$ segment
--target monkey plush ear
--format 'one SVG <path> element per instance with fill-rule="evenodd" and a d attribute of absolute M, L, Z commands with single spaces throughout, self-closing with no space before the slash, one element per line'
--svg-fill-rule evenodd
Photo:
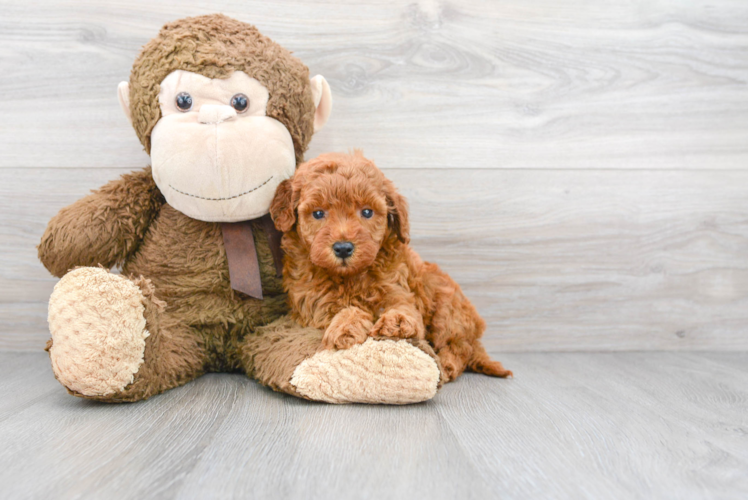
<path fill-rule="evenodd" d="M 318 132 L 326 123 L 331 113 L 332 103 L 332 98 L 330 88 L 328 83 L 322 75 L 317 75 L 310 80 L 314 103 L 316 109 L 314 119 L 314 133 Z"/>
<path fill-rule="evenodd" d="M 294 193 L 291 179 L 286 179 L 279 184 L 270 206 L 270 214 L 277 229 L 282 232 L 288 232 L 293 226 L 296 221 L 296 209 L 294 197 Z"/>
<path fill-rule="evenodd" d="M 409 233 L 410 229 L 409 224 L 408 207 L 406 199 L 399 193 L 392 182 L 386 178 L 384 185 L 388 208 L 388 224 L 395 232 L 399 240 L 404 243 L 409 243 Z"/>
<path fill-rule="evenodd" d="M 121 107 L 127 118 L 131 125 L 132 123 L 132 119 L 130 107 L 129 90 L 129 83 L 123 80 L 118 86 L 118 96 Z"/>

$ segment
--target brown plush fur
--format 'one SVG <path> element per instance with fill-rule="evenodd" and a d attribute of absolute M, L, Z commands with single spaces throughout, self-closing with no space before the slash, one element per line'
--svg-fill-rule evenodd
<path fill-rule="evenodd" d="M 357 152 L 353 154 L 326 154 L 301 165 L 293 178 L 280 185 L 271 206 L 271 213 L 278 229 L 285 232 L 282 245 L 286 253 L 283 284 L 287 291 L 293 317 L 300 324 L 326 330 L 323 339 L 323 347 L 344 349 L 365 341 L 368 336 L 376 336 L 427 339 L 436 351 L 448 380 L 454 380 L 466 369 L 503 378 L 512 374 L 498 362 L 490 359 L 479 339 L 485 330 L 485 323 L 454 281 L 434 264 L 425 262 L 408 246 L 409 226 L 406 201 L 376 166 Z M 341 258 L 334 254 L 332 244 L 344 241 L 351 242 L 356 246 L 351 257 Z M 374 210 L 371 219 L 362 215 L 363 209 Z M 314 212 L 324 212 L 323 219 L 314 218 Z"/>
<path fill-rule="evenodd" d="M 258 359 L 242 347 L 252 339 L 255 344 L 274 341 L 268 337 L 255 338 L 258 327 L 271 323 L 288 312 L 283 286 L 277 275 L 265 232 L 260 221 L 253 222 L 253 231 L 259 260 L 264 300 L 257 300 L 231 289 L 220 224 L 194 220 L 167 205 L 148 168 L 109 183 L 94 193 L 61 210 L 49 223 L 38 248 L 39 258 L 52 275 L 60 277 L 76 266 L 121 266 L 123 275 L 136 279 L 146 297 L 146 329 L 151 333 L 147 339 L 143 365 L 136 374 L 134 382 L 117 395 L 95 398 L 107 401 L 131 401 L 143 399 L 193 379 L 208 371 L 246 371 L 249 375 L 273 371 L 263 363 L 277 363 L 277 359 Z M 161 116 L 158 100 L 159 84 L 172 70 L 188 70 L 213 78 L 225 78 L 238 69 L 262 82 L 271 93 L 266 113 L 284 124 L 292 136 L 298 164 L 313 134 L 314 106 L 307 67 L 279 45 L 260 34 L 255 27 L 218 14 L 185 19 L 165 25 L 158 36 L 146 45 L 133 66 L 130 84 L 130 100 L 133 125 L 147 152 L 150 148 L 150 132 Z M 290 340 L 307 331 L 288 321 L 283 332 Z M 275 382 L 266 376 L 262 381 L 277 388 L 291 378 Z M 153 298 L 166 302 L 165 308 L 154 307 Z"/>
<path fill-rule="evenodd" d="M 280 121 L 289 131 L 293 139 L 297 162 L 301 162 L 312 136 L 315 107 L 313 103 L 308 68 L 290 52 L 260 33 L 255 27 L 220 14 L 215 14 L 183 19 L 166 24 L 157 37 L 146 44 L 134 64 L 130 79 L 130 102 L 133 125 L 146 151 L 150 153 L 150 133 L 161 117 L 158 99 L 160 84 L 167 75 L 176 70 L 190 71 L 211 78 L 227 78 L 235 71 L 241 71 L 256 79 L 268 89 L 270 97 L 267 106 L 267 115 Z"/>
<path fill-rule="evenodd" d="M 288 312 L 281 281 L 277 276 L 267 238 L 260 221 L 252 223 L 265 299 L 257 300 L 231 289 L 220 224 L 203 222 L 188 217 L 165 204 L 150 174 L 150 168 L 121 177 L 59 212 L 50 222 L 39 246 L 39 258 L 53 275 L 60 277 L 75 266 L 122 265 L 122 275 L 133 277 L 146 296 L 146 327 L 151 334 L 146 340 L 145 360 L 134 381 L 120 394 L 96 399 L 111 401 L 131 401 L 143 399 L 189 381 L 208 371 L 248 371 L 241 348 L 257 327 L 271 323 Z M 156 307 L 151 303 L 155 297 L 167 304 L 164 308 Z M 296 325 L 290 337 L 303 329 Z M 148 278 L 148 287 L 140 280 L 141 276 Z"/>

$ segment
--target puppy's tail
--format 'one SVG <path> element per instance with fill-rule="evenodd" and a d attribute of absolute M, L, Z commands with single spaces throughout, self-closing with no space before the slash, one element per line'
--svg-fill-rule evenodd
<path fill-rule="evenodd" d="M 500 362 L 491 359 L 480 341 L 476 340 L 473 345 L 473 352 L 468 364 L 467 368 L 471 371 L 491 376 L 504 378 L 512 376 L 513 377 L 512 371 L 506 370 Z"/>

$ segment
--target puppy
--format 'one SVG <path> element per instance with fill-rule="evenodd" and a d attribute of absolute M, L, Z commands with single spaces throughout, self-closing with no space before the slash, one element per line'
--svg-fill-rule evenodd
<path fill-rule="evenodd" d="M 512 374 L 500 362 L 491 360 L 479 340 L 485 329 L 485 323 L 454 281 L 435 264 L 425 262 L 408 246 L 409 226 L 406 200 L 375 165 L 358 151 L 351 154 L 333 153 L 320 156 L 301 165 L 293 177 L 279 185 L 270 209 L 276 227 L 283 232 L 282 247 L 285 252 L 283 284 L 287 292 L 294 319 L 301 324 L 325 330 L 322 344 L 326 348 L 348 349 L 372 336 L 427 339 L 437 353 L 448 381 L 455 380 L 465 369 L 504 378 Z"/>

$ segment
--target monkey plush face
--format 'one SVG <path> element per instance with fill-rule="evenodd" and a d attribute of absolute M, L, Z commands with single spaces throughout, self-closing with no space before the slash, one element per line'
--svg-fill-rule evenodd
<path fill-rule="evenodd" d="M 170 205 L 192 218 L 211 221 L 232 222 L 260 217 L 266 213 L 278 184 L 293 175 L 296 165 L 294 147 L 290 133 L 279 121 L 265 114 L 269 95 L 267 88 L 241 71 L 235 72 L 227 79 L 211 79 L 195 73 L 177 70 L 165 78 L 160 86 L 159 100 L 161 118 L 151 132 L 151 160 L 154 180 Z"/>
<path fill-rule="evenodd" d="M 277 185 L 292 176 L 314 132 L 321 128 L 329 116 L 331 103 L 329 87 L 322 75 L 309 79 L 308 69 L 289 52 L 259 33 L 255 27 L 220 15 L 211 15 L 184 19 L 166 25 L 157 38 L 147 44 L 133 67 L 130 82 L 122 82 L 118 90 L 121 104 L 151 158 L 153 178 L 168 203 L 191 218 L 211 222 L 233 222 L 254 219 L 267 214 Z"/>

